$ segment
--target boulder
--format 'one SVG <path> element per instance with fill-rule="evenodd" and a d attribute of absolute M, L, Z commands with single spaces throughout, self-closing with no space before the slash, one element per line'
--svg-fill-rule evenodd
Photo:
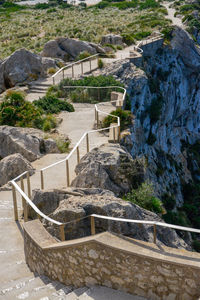
<path fill-rule="evenodd" d="M 138 159 L 133 160 L 132 156 L 128 153 L 126 149 L 118 144 L 104 144 L 99 147 L 94 149 L 83 157 L 80 162 L 76 167 L 75 171 L 77 176 L 73 181 L 71 185 L 75 187 L 96 188 L 100 188 L 109 190 L 113 192 L 117 195 L 123 194 L 128 192 L 134 187 L 141 183 L 144 177 L 144 164 L 142 160 Z"/>
<path fill-rule="evenodd" d="M 95 48 L 91 46 L 88 42 L 78 40 L 69 38 L 61 38 L 57 40 L 57 41 L 60 48 L 72 57 L 75 58 L 82 52 L 87 52 L 91 54 L 96 54 L 97 52 Z"/>
<path fill-rule="evenodd" d="M 120 35 L 108 34 L 103 36 L 102 37 L 101 43 L 102 45 L 106 44 L 119 45 L 123 45 L 123 39 Z"/>
<path fill-rule="evenodd" d="M 195 72 L 200 72 L 200 48 L 196 46 L 194 41 L 189 34 L 189 33 L 184 30 L 180 27 L 176 26 L 173 32 L 173 37 L 171 41 L 171 47 L 178 52 L 183 61 L 186 66 L 192 69 L 192 72 L 197 71 Z"/>
<path fill-rule="evenodd" d="M 19 84 L 35 80 L 40 77 L 44 77 L 47 68 L 52 67 L 56 67 L 54 60 L 48 59 L 43 60 L 41 56 L 29 51 L 25 49 L 19 49 L 0 63 L 0 93 L 6 89 L 11 88 Z"/>
<path fill-rule="evenodd" d="M 66 52 L 61 49 L 58 44 L 56 40 L 52 40 L 50 41 L 49 41 L 45 44 L 42 52 L 41 53 L 42 56 L 45 57 L 59 58 L 64 59 L 64 58 L 66 54 Z"/>
<path fill-rule="evenodd" d="M 29 161 L 33 161 L 40 157 L 44 154 L 49 153 L 59 153 L 59 151 L 54 140 L 50 139 L 44 139 L 43 137 L 44 133 L 39 130 L 31 128 L 26 128 L 6 126 L 0 126 L 0 157 L 4 158 L 9 155 L 16 153 L 20 153 Z"/>
<path fill-rule="evenodd" d="M 39 191 L 38 190 L 34 191 L 32 199 L 39 209 L 50 217 L 60 222 L 71 222 L 65 225 L 66 239 L 73 239 L 83 237 L 91 234 L 90 227 L 90 219 L 86 217 L 93 214 L 140 220 L 147 220 L 163 222 L 163 220 L 155 214 L 140 207 L 132 203 L 123 200 L 114 196 L 114 194 L 110 191 L 99 189 L 70 188 L 63 190 Z M 118 234 L 122 234 L 129 237 L 152 242 L 153 240 L 153 230 L 152 226 L 144 225 L 137 226 L 139 225 L 129 223 L 103 220 L 104 219 L 95 219 L 95 224 L 96 234 L 107 230 Z M 157 234 L 158 244 L 163 244 L 171 247 L 186 248 L 187 244 L 182 239 L 178 237 L 175 231 L 168 228 L 161 227 L 157 227 Z M 59 230 L 57 226 L 45 223 L 45 225 L 48 231 L 59 238 Z M 36 217 L 30 210 L 29 216 Z M 72 222 L 70 221 L 78 220 L 80 218 L 85 218 L 79 221 Z"/>
<path fill-rule="evenodd" d="M 26 171 L 30 171 L 30 175 L 34 174 L 34 170 L 32 166 L 21 154 L 17 153 L 16 154 L 10 155 L 4 158 L 0 161 L 0 187 L 4 185 L 9 181 L 13 179 L 22 173 Z"/>
<path fill-rule="evenodd" d="M 100 53 L 104 54 L 105 50 L 100 46 L 94 43 L 90 42 L 82 41 L 75 39 L 70 38 L 66 38 L 62 37 L 64 38 L 59 38 L 55 40 L 52 40 L 48 42 L 44 45 L 44 48 L 41 54 L 44 57 L 60 58 L 64 60 L 65 60 L 66 57 L 76 58 L 81 52 L 88 52 L 92 55 L 93 54 Z"/>
<path fill-rule="evenodd" d="M 55 60 L 51 58 L 47 57 L 42 57 L 42 61 L 43 69 L 46 73 L 47 72 L 49 68 L 53 68 L 56 69 L 57 67 Z"/>

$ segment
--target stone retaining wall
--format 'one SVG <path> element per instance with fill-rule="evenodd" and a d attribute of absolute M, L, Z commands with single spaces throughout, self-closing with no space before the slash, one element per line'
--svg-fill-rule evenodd
<path fill-rule="evenodd" d="M 153 56 L 155 55 L 157 50 L 162 47 L 164 39 L 162 38 L 159 39 L 154 41 L 152 41 L 146 44 L 139 46 L 143 51 L 143 55 L 144 57 L 147 56 Z"/>
<path fill-rule="evenodd" d="M 25 254 L 27 263 L 32 271 L 46 275 L 53 280 L 57 280 L 67 285 L 71 285 L 78 287 L 96 285 L 102 285 L 155 300 L 162 299 L 175 300 L 186 300 L 197 299 L 200 295 L 200 255 L 196 253 L 164 247 L 162 249 L 153 244 L 143 242 L 131 239 L 124 239 L 107 232 L 85 238 L 58 243 L 49 235 L 38 220 L 25 223 L 24 227 L 25 249 Z"/>

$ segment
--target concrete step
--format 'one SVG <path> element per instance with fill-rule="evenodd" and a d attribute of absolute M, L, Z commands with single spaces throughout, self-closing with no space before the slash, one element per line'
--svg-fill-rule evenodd
<path fill-rule="evenodd" d="M 43 299 L 61 299 L 71 292 L 71 287 L 67 287 L 56 281 L 51 281 L 45 276 L 38 276 L 34 277 L 34 273 L 32 277 L 24 278 L 11 282 L 10 281 L 10 286 L 8 283 L 6 288 L 4 287 L 0 293 L 0 297 L 4 297 L 1 299 L 9 300 L 20 299 L 37 300 L 45 298 Z"/>
<path fill-rule="evenodd" d="M 116 290 L 114 290 L 110 288 L 98 286 L 94 286 L 96 287 L 92 287 L 85 292 L 80 296 L 79 296 L 78 300 L 145 300 L 145 298 L 123 292 Z"/>
<path fill-rule="evenodd" d="M 69 300 L 78 300 L 81 295 L 88 291 L 88 287 L 81 287 L 83 288 L 79 288 L 74 290 L 70 293 L 68 294 L 66 299 Z"/>

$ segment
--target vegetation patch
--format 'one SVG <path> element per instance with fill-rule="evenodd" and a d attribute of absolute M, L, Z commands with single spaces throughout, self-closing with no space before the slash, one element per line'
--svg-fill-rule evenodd
<path fill-rule="evenodd" d="M 62 111 L 66 111 L 73 112 L 74 110 L 74 106 L 65 100 L 58 99 L 58 98 L 53 95 L 49 94 L 47 94 L 47 95 L 33 102 L 35 106 L 41 109 L 47 114 L 56 114 Z"/>
<path fill-rule="evenodd" d="M 104 118 L 102 126 L 105 128 L 109 127 L 111 123 L 115 123 L 117 122 L 117 118 L 115 117 L 120 117 L 120 129 L 123 130 L 124 130 L 129 127 L 132 123 L 132 113 L 130 111 L 126 111 L 119 108 L 114 111 L 113 110 L 110 114 L 114 116 L 110 116 L 110 115 Z"/>
<path fill-rule="evenodd" d="M 127 195 L 123 197 L 124 200 L 129 201 L 140 206 L 141 207 L 151 211 L 155 213 L 161 214 L 164 212 L 163 208 L 162 203 L 159 199 L 154 196 L 154 190 L 152 184 L 150 184 L 146 182 L 143 182 L 137 189 L 133 189 L 130 193 L 126 194 Z"/>
<path fill-rule="evenodd" d="M 79 80 L 75 80 L 68 78 L 63 80 L 59 85 L 53 86 L 48 90 L 48 94 L 54 95 L 55 97 L 64 98 L 69 98 L 72 102 L 85 103 L 90 103 L 94 104 L 94 103 L 110 101 L 111 97 L 111 92 L 114 91 L 123 92 L 123 90 L 118 88 L 113 88 L 111 86 L 116 86 L 123 87 L 123 84 L 118 81 L 112 76 L 105 76 L 99 75 L 101 76 L 89 76 Z M 106 88 L 109 86 L 112 88 Z M 90 86 L 92 88 L 86 88 Z M 101 87 L 99 89 L 96 87 Z M 80 88 L 83 86 L 84 88 Z"/>

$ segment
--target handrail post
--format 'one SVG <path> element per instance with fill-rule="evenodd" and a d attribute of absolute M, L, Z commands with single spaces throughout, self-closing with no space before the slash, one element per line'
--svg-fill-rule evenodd
<path fill-rule="evenodd" d="M 92 69 L 91 60 L 91 59 L 89 59 L 90 67 L 90 73 Z"/>
<path fill-rule="evenodd" d="M 62 70 L 63 76 L 63 81 L 64 79 L 64 69 Z"/>
<path fill-rule="evenodd" d="M 96 114 L 97 118 L 97 128 L 99 128 L 99 112 L 97 110 Z"/>
<path fill-rule="evenodd" d="M 120 126 L 118 126 L 118 142 L 120 142 Z"/>
<path fill-rule="evenodd" d="M 27 187 L 29 200 L 31 197 L 31 190 L 30 179 L 30 175 L 28 171 L 27 174 Z"/>
<path fill-rule="evenodd" d="M 115 127 L 113 127 L 113 135 L 114 143 L 116 143 L 115 131 Z"/>
<path fill-rule="evenodd" d="M 97 119 L 97 111 L 95 106 L 95 122 Z"/>
<path fill-rule="evenodd" d="M 64 224 L 60 224 L 62 225 L 59 225 L 60 231 L 60 237 L 61 241 L 65 241 L 65 237 Z"/>
<path fill-rule="evenodd" d="M 14 186 L 12 184 L 12 189 L 13 201 L 14 215 L 15 221 L 18 221 L 18 213 L 17 204 L 16 191 Z"/>
<path fill-rule="evenodd" d="M 72 78 L 74 78 L 74 65 L 72 63 Z"/>
<path fill-rule="evenodd" d="M 86 141 L 87 153 L 89 152 L 89 134 L 87 132 L 86 137 Z"/>
<path fill-rule="evenodd" d="M 53 76 L 53 85 L 55 85 L 55 78 Z"/>
<path fill-rule="evenodd" d="M 91 235 L 95 235 L 95 220 L 93 216 L 91 216 Z"/>
<path fill-rule="evenodd" d="M 154 242 L 156 245 L 156 225 L 154 223 Z"/>
<path fill-rule="evenodd" d="M 22 202 L 24 217 L 24 222 L 27 222 L 28 220 L 28 212 L 27 205 L 26 201 L 22 195 Z M 21 185 L 21 189 L 24 193 L 25 190 L 24 189 L 24 184 L 23 177 L 20 178 Z"/>
<path fill-rule="evenodd" d="M 79 146 L 77 146 L 77 162 L 79 165 L 80 161 L 80 157 Z"/>
<path fill-rule="evenodd" d="M 41 190 L 45 189 L 44 188 L 44 181 L 43 170 L 40 171 L 41 185 Z"/>
<path fill-rule="evenodd" d="M 83 74 L 83 62 L 81 62 L 81 74 Z"/>
<path fill-rule="evenodd" d="M 69 171 L 69 163 L 67 159 L 66 162 L 66 171 L 67 183 L 67 187 L 71 186 L 70 185 Z"/>

